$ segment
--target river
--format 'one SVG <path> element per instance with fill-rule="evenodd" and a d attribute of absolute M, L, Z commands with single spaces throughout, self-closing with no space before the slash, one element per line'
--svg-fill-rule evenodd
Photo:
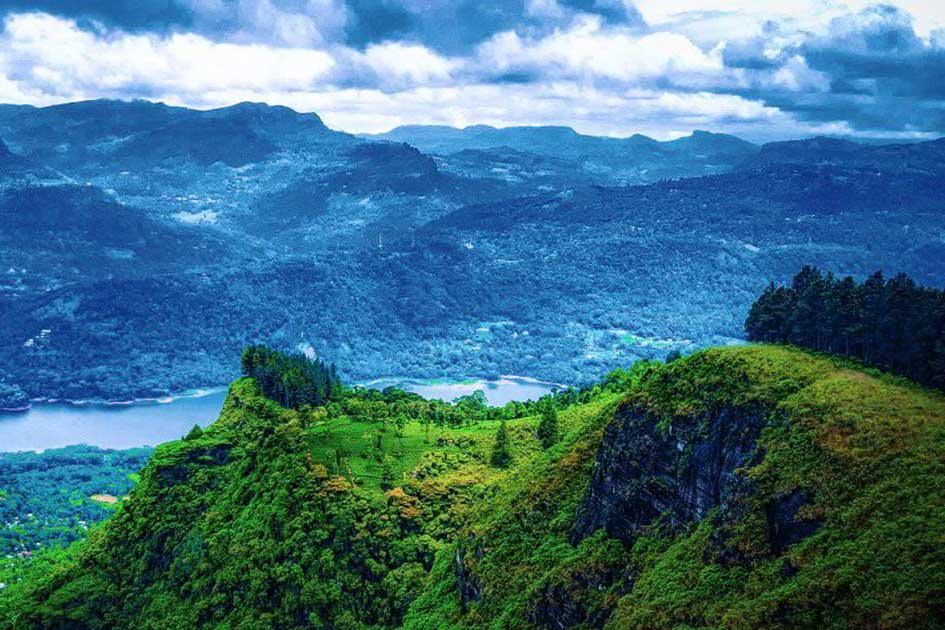
<path fill-rule="evenodd" d="M 15 413 L 0 413 L 0 451 L 36 451 L 82 443 L 103 448 L 122 449 L 147 445 L 155 445 L 182 437 L 196 424 L 206 426 L 218 418 L 226 392 L 223 388 L 156 402 L 149 401 L 132 404 L 107 404 L 37 403 L 27 411 Z M 505 376 L 497 380 L 469 380 L 460 382 L 404 379 L 381 379 L 363 384 L 368 387 L 379 388 L 395 385 L 430 399 L 452 400 L 480 389 L 484 392 L 490 405 L 503 405 L 510 401 L 535 399 L 550 391 L 555 385 L 523 377 Z"/>

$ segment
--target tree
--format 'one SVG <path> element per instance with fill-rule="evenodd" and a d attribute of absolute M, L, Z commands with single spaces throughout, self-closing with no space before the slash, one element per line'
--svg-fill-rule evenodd
<path fill-rule="evenodd" d="M 300 354 L 286 354 L 272 350 L 263 345 L 254 345 L 246 348 L 242 355 L 242 369 L 244 375 L 254 379 L 261 392 L 267 397 L 289 408 L 299 408 L 303 406 L 319 406 L 335 398 L 343 390 L 335 368 L 317 359 L 312 359 Z"/>
<path fill-rule="evenodd" d="M 843 354 L 875 367 L 905 376 L 923 384 L 945 388 L 945 352 L 942 347 L 945 336 L 945 291 L 917 286 L 915 282 L 901 273 L 887 280 L 879 271 L 860 284 L 850 277 L 840 279 L 811 267 L 806 267 L 794 277 L 791 287 L 768 286 L 752 306 L 744 326 L 750 340 L 793 344 L 821 351 Z"/>
<path fill-rule="evenodd" d="M 391 490 L 394 486 L 395 476 L 393 468 L 388 458 L 385 457 L 382 465 L 382 469 L 380 481 L 381 490 Z"/>
<path fill-rule="evenodd" d="M 541 443 L 543 448 L 547 449 L 557 442 L 559 437 L 559 426 L 557 410 L 553 402 L 549 400 L 544 403 L 541 410 L 541 417 L 537 432 L 537 436 Z"/>
<path fill-rule="evenodd" d="M 471 424 L 484 419 L 487 413 L 488 407 L 488 403 L 485 394 L 482 390 L 477 390 L 471 394 L 460 397 L 454 401 L 456 409 L 461 411 L 466 421 Z"/>
<path fill-rule="evenodd" d="M 508 435 L 506 421 L 502 419 L 498 429 L 491 457 L 491 464 L 496 467 L 501 468 L 506 468 L 511 464 L 512 458 L 509 450 Z"/>

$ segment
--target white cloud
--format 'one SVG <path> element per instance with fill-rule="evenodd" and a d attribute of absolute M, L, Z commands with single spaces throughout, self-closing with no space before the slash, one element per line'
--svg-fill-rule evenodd
<path fill-rule="evenodd" d="M 524 38 L 511 31 L 500 33 L 481 45 L 478 50 L 478 59 L 482 70 L 497 73 L 528 73 L 578 79 L 600 78 L 623 82 L 633 82 L 659 79 L 691 85 L 702 84 L 706 78 L 721 75 L 724 71 L 720 55 L 715 52 L 705 53 L 684 36 L 669 32 L 656 32 L 640 36 L 626 30 L 605 28 L 599 18 L 587 17 L 578 20 L 569 30 L 557 31 L 546 37 L 535 40 Z"/>
<path fill-rule="evenodd" d="M 274 48 L 256 44 L 244 45 L 214 42 L 194 34 L 175 34 L 165 38 L 155 35 L 132 35 L 121 33 L 109 36 L 102 36 L 80 29 L 72 22 L 41 14 L 22 14 L 8 17 L 0 41 L 0 64 L 5 70 L 7 80 L 23 86 L 20 90 L 23 94 L 39 91 L 51 96 L 73 98 L 91 94 L 110 96 L 133 95 L 143 90 L 147 93 L 186 95 L 221 89 L 276 90 L 307 89 L 328 74 L 334 64 L 332 57 L 323 51 L 300 48 Z"/>
<path fill-rule="evenodd" d="M 799 104 L 798 111 L 815 111 L 819 96 L 830 92 L 832 79 L 808 64 L 803 45 L 814 41 L 834 42 L 832 16 L 847 15 L 854 0 L 798 0 L 796 16 L 786 6 L 745 0 L 722 3 L 705 0 L 642 0 L 638 5 L 651 24 L 647 31 L 607 24 L 599 16 L 579 15 L 556 30 L 510 30 L 493 35 L 466 56 L 448 57 L 416 42 L 388 41 L 357 50 L 336 43 L 346 21 L 342 0 L 306 0 L 287 13 L 277 0 L 237 0 L 241 28 L 217 39 L 186 32 L 133 34 L 115 30 L 81 28 L 73 21 L 38 13 L 9 15 L 0 32 L 0 101 L 42 104 L 100 97 L 142 97 L 195 107 L 225 106 L 241 100 L 267 101 L 321 114 L 329 124 L 351 131 L 381 131 L 401 123 L 492 124 L 566 124 L 588 133 L 619 135 L 641 132 L 665 138 L 686 133 L 695 127 L 742 132 L 754 137 L 767 133 L 834 132 L 851 127 L 844 120 L 811 123 L 763 102 L 762 94 L 778 96 L 772 101 Z M 557 0 L 529 0 L 528 15 L 559 18 L 566 13 Z M 222 0 L 192 0 L 200 20 L 212 20 L 230 5 Z M 785 14 L 775 26 L 764 21 Z M 934 10 L 922 19 L 935 22 Z"/>
<path fill-rule="evenodd" d="M 388 42 L 369 46 L 364 53 L 351 53 L 352 59 L 358 64 L 368 67 L 375 75 L 380 83 L 391 86 L 408 86 L 447 81 L 451 76 L 451 72 L 459 66 L 459 62 L 445 58 L 420 45 L 397 42 Z"/>

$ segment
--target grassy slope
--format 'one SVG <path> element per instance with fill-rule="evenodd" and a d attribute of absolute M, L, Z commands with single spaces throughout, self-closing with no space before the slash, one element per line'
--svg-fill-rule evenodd
<path fill-rule="evenodd" d="M 202 435 L 160 446 L 128 501 L 55 571 L 44 571 L 0 599 L 0 627 L 282 627 L 333 627 L 524 628 L 547 622 L 541 610 L 563 606 L 589 611 L 585 624 L 612 628 L 913 627 L 931 626 L 945 604 L 945 399 L 910 385 L 792 349 L 754 346 L 707 351 L 668 365 L 640 364 L 583 403 L 561 411 L 562 441 L 545 453 L 533 437 L 536 417 L 510 421 L 515 464 L 506 472 L 487 466 L 495 428 L 483 422 L 448 430 L 409 422 L 401 432 L 361 419 L 289 412 L 259 398 L 251 381 L 235 382 L 219 421 Z M 647 409 L 661 426 L 697 427 L 702 414 L 722 404 L 761 405 L 772 413 L 760 440 L 766 456 L 747 473 L 759 490 L 742 519 L 723 525 L 710 518 L 675 533 L 655 530 L 629 547 L 598 532 L 575 547 L 568 541 L 577 507 L 584 495 L 604 428 L 622 404 Z M 814 498 L 804 509 L 824 524 L 815 534 L 778 555 L 765 546 L 765 503 L 798 487 Z M 379 484 L 384 467 L 370 449 L 378 435 L 398 488 L 385 492 Z M 457 564 L 462 565 L 464 586 L 474 585 L 482 599 L 461 602 Z M 351 453 L 345 470 L 336 470 L 338 449 Z"/>
<path fill-rule="evenodd" d="M 698 424 L 702 413 L 724 404 L 770 409 L 770 421 L 759 442 L 767 455 L 747 474 L 759 489 L 743 519 L 724 527 L 708 519 L 675 535 L 654 534 L 640 538 L 630 550 L 598 533 L 574 548 L 567 541 L 576 506 L 584 491 L 600 425 L 592 421 L 551 454 L 556 461 L 534 460 L 514 475 L 526 483 L 506 486 L 504 494 L 480 509 L 459 549 L 466 548 L 467 564 L 481 583 L 483 597 L 463 615 L 455 594 L 457 578 L 451 555 L 441 554 L 429 589 L 415 602 L 407 618 L 407 628 L 524 628 L 541 621 L 533 612 L 548 604 L 592 610 L 585 624 L 613 628 L 753 628 L 940 627 L 945 598 L 945 399 L 902 381 L 866 373 L 852 366 L 792 349 L 756 346 L 708 351 L 655 370 L 631 386 L 626 403 L 651 410 L 654 420 L 682 431 L 688 422 Z M 805 515 L 824 521 L 817 533 L 779 555 L 766 545 L 765 503 L 799 487 L 815 497 Z M 740 561 L 724 560 L 735 551 Z"/>

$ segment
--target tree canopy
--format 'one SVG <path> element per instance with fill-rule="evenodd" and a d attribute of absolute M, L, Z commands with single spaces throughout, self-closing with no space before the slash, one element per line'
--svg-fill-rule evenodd
<path fill-rule="evenodd" d="M 794 278 L 790 286 L 769 285 L 751 308 L 744 327 L 749 340 L 789 344 L 857 359 L 868 365 L 913 379 L 923 384 L 945 389 L 945 291 L 919 286 L 903 272 L 887 279 L 878 271 L 859 284 L 851 276 L 841 279 L 806 265 Z"/>

